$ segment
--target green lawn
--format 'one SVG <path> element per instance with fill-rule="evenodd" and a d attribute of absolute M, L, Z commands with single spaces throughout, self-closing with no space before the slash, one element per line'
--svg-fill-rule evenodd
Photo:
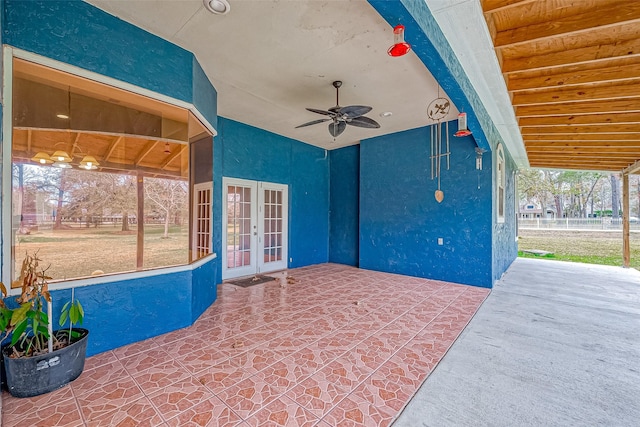
<path fill-rule="evenodd" d="M 592 232 L 557 230 L 519 230 L 519 249 L 518 256 L 530 258 L 539 258 L 604 265 L 622 266 L 622 232 Z M 630 240 L 631 255 L 630 266 L 634 268 L 640 268 L 640 234 L 632 232 Z M 522 252 L 522 250 L 534 250 L 534 249 L 547 251 L 553 253 L 545 256 L 538 256 Z"/>

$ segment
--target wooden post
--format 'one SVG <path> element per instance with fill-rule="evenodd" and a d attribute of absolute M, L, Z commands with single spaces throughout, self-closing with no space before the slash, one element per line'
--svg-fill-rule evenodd
<path fill-rule="evenodd" d="M 137 249 L 137 253 L 136 266 L 138 270 L 143 269 L 144 255 L 144 180 L 142 172 L 138 171 L 137 178 Z"/>
<path fill-rule="evenodd" d="M 629 268 L 630 264 L 630 233 L 629 218 L 630 214 L 629 185 L 629 175 L 626 173 L 622 173 L 622 203 L 623 213 L 622 217 L 623 245 L 623 267 Z"/>

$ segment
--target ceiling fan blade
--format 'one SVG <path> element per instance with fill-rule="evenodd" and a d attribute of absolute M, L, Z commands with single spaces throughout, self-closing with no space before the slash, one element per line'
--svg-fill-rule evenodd
<path fill-rule="evenodd" d="M 338 111 L 340 115 L 345 115 L 350 118 L 359 117 L 371 111 L 372 107 L 368 106 L 356 105 L 349 106 L 343 107 Z"/>
<path fill-rule="evenodd" d="M 339 136 L 345 130 L 346 126 L 346 122 L 342 121 L 333 121 L 333 122 L 329 124 L 329 131 L 332 136 L 335 137 Z"/>
<path fill-rule="evenodd" d="M 380 124 L 374 120 L 367 117 L 361 116 L 363 117 L 357 117 L 347 121 L 348 124 L 359 127 L 366 128 L 380 128 Z"/>
<path fill-rule="evenodd" d="M 308 126 L 324 122 L 331 120 L 332 119 L 328 118 L 326 119 L 320 119 L 308 122 L 305 123 L 295 127 L 295 128 L 299 128 Z"/>
<path fill-rule="evenodd" d="M 319 114 L 331 116 L 335 116 L 336 113 L 329 111 L 311 108 L 306 108 L 306 110 Z"/>

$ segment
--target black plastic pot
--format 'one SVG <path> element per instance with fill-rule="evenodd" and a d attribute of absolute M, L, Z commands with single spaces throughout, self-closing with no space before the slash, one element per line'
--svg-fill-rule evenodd
<path fill-rule="evenodd" d="M 76 379 L 83 372 L 89 331 L 81 328 L 74 328 L 73 330 L 80 333 L 82 337 L 65 347 L 46 354 L 31 357 L 11 358 L 7 356 L 8 348 L 3 349 L 3 358 L 6 377 L 7 389 L 14 397 L 32 397 L 53 391 Z"/>

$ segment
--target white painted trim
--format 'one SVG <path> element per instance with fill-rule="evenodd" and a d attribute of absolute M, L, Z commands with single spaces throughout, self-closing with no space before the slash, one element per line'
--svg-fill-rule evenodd
<path fill-rule="evenodd" d="M 3 58 L 3 74 L 2 78 L 3 90 L 2 92 L 3 96 L 2 103 L 3 107 L 2 116 L 2 199 L 1 216 L 3 218 L 2 225 L 2 281 L 9 289 L 11 281 L 13 265 L 12 260 L 12 250 L 13 242 L 11 230 L 13 222 L 12 219 L 12 172 L 11 159 L 12 137 L 12 76 L 13 72 L 12 51 L 11 47 L 5 47 L 2 52 Z"/>
<path fill-rule="evenodd" d="M 257 270 L 258 232 L 257 234 L 257 209 L 255 209 L 257 202 L 257 181 L 228 177 L 223 177 L 223 196 L 221 205 L 222 213 L 222 252 L 223 256 L 221 277 L 222 275 L 222 280 L 256 274 Z M 250 226 L 253 231 L 251 238 L 251 249 L 250 264 L 242 267 L 228 268 L 227 237 L 227 230 L 228 218 L 227 211 L 228 189 L 229 185 L 233 185 L 243 187 L 251 188 L 251 205 L 252 209 L 250 219 Z"/>
<path fill-rule="evenodd" d="M 59 281 L 49 283 L 49 290 L 51 291 L 68 289 L 94 285 L 119 282 L 152 277 L 188 271 L 192 271 L 217 258 L 217 254 L 213 253 L 193 263 L 179 266 L 169 267 L 164 267 L 127 273 L 120 273 L 73 280 Z M 19 288 L 9 290 L 9 295 L 19 295 L 21 291 Z"/>
<path fill-rule="evenodd" d="M 198 232 L 197 228 L 200 222 L 199 211 L 198 194 L 203 191 L 208 191 L 210 194 L 209 225 L 209 237 L 208 241 L 209 249 L 209 253 L 213 253 L 213 207 L 214 203 L 213 196 L 213 181 L 208 182 L 193 184 L 192 194 L 193 204 L 191 207 L 192 211 L 192 225 L 193 223 L 192 232 L 192 254 L 195 254 L 198 246 Z"/>
<path fill-rule="evenodd" d="M 13 51 L 13 57 L 36 63 L 51 68 L 121 89 L 169 104 L 188 110 L 201 121 L 204 126 L 215 136 L 217 135 L 216 129 L 204 117 L 193 104 L 153 91 L 97 73 L 72 65 L 16 48 L 7 48 Z M 5 56 L 5 67 L 7 63 L 7 59 Z"/>

